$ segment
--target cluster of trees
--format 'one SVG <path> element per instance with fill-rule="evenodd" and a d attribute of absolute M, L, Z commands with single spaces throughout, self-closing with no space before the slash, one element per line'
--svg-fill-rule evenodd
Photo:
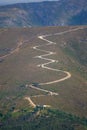
<path fill-rule="evenodd" d="M 9 121 L 9 125 L 7 122 L 7 125 L 5 120 L 4 126 L 1 126 L 0 130 L 16 130 L 14 129 L 19 130 L 49 130 L 47 129 L 52 130 L 76 130 L 76 129 L 81 127 L 82 130 L 83 130 L 87 129 L 87 119 L 85 118 L 78 117 L 74 115 L 66 113 L 62 111 L 52 109 L 48 109 L 47 108 L 43 109 L 38 109 L 40 110 L 36 109 L 38 110 L 32 113 L 34 114 L 29 114 L 31 113 L 22 116 L 17 119 L 8 119 Z M 39 111 L 39 113 L 37 116 L 37 112 Z M 32 117 L 33 117 L 31 121 L 30 118 Z M 2 117 L 2 114 L 1 115 Z"/>

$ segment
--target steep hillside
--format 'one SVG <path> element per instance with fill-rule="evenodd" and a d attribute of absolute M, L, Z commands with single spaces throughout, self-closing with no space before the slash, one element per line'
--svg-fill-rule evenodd
<path fill-rule="evenodd" d="M 87 23 L 87 1 L 85 0 L 76 0 L 78 1 L 72 0 L 59 0 L 61 1 L 48 2 L 34 3 L 18 4 L 3 6 L 0 7 L 0 27 L 6 27 L 23 26 L 49 26 L 54 25 L 52 26 L 59 25 L 86 25 Z"/>
<path fill-rule="evenodd" d="M 16 116 L 22 115 L 22 110 L 26 111 L 25 110 L 31 107 L 28 100 L 25 100 L 25 97 L 31 97 L 32 101 L 37 105 L 41 105 L 41 106 L 45 104 L 58 109 L 83 117 L 83 116 L 87 117 L 87 50 L 87 26 L 82 27 L 57 27 L 23 28 L 16 28 L 0 29 L 0 74 L 1 72 L 0 79 L 0 112 L 4 115 L 10 114 Z M 37 36 L 51 34 L 51 36 L 44 37 L 49 40 L 42 40 Z M 40 91 L 32 87 L 28 86 L 32 84 L 36 86 L 36 87 L 40 87 Z M 49 59 L 52 59 L 50 64 L 49 64 L 44 67 L 43 63 L 47 63 Z M 51 81 L 51 84 L 40 84 L 38 83 L 46 83 Z M 57 81 L 55 80 L 59 81 L 52 84 L 52 81 Z M 45 45 L 50 41 L 52 42 L 48 45 Z M 46 55 L 41 59 L 42 55 Z M 35 48 L 39 45 L 38 49 Z M 55 42 L 57 44 L 51 44 Z M 51 54 L 45 54 L 49 52 Z M 47 69 L 45 67 L 51 67 Z M 54 68 L 51 71 L 50 68 Z M 41 51 L 41 49 L 44 50 L 46 51 Z M 69 76 L 67 79 L 67 75 Z M 45 91 L 41 91 L 44 89 Z"/>
<path fill-rule="evenodd" d="M 0 31 L 0 130 L 35 130 L 49 130 L 47 129 L 54 130 L 87 130 L 87 26 L 78 26 L 74 27 L 70 26 L 68 27 L 49 27 L 13 28 L 1 28 Z"/>

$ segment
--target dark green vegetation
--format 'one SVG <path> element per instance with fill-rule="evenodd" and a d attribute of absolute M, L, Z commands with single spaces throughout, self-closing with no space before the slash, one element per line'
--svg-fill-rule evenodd
<path fill-rule="evenodd" d="M 0 7 L 0 27 L 14 27 L 19 26 L 17 27 L 32 26 L 52 26 L 61 25 L 65 26 L 68 25 L 87 25 L 87 0 L 61 0 L 59 1 L 44 2 L 38 3 L 32 3 L 22 4 L 18 4 L 3 6 Z"/>
<path fill-rule="evenodd" d="M 41 49 L 49 50 L 57 53 L 49 57 L 59 61 L 58 63 L 50 64 L 51 67 L 59 69 L 70 72 L 72 76 L 71 78 L 62 82 L 50 85 L 40 86 L 39 87 L 59 93 L 59 96 L 49 96 L 44 92 L 46 96 L 38 97 L 31 97 L 32 96 L 44 94 L 40 91 L 29 88 L 26 84 L 35 84 L 37 87 L 39 82 L 40 83 L 54 80 L 59 79 L 65 75 L 62 73 L 56 73 L 36 66 L 44 61 L 39 59 L 33 58 L 44 53 L 32 49 L 33 46 L 44 45 L 47 43 L 37 38 L 38 35 L 48 34 L 50 33 L 52 34 L 65 31 L 65 30 L 69 30 L 78 27 L 49 27 L 41 28 L 43 27 L 37 28 L 26 28 L 0 29 L 0 51 L 1 49 L 0 57 L 0 114 L 0 120 L 1 118 L 0 124 L 2 129 L 11 129 L 13 130 L 17 128 L 19 130 L 23 128 L 25 130 L 29 127 L 31 128 L 28 130 L 43 130 L 48 129 L 49 126 L 52 129 L 57 129 L 61 130 L 62 128 L 66 130 L 67 129 L 74 130 L 86 130 L 87 128 L 86 124 L 87 112 L 87 50 L 87 26 L 83 26 L 84 29 L 75 31 L 76 32 L 71 32 L 61 35 L 57 35 L 46 38 L 57 43 L 56 45 L 48 46 L 50 47 L 45 46 Z M 36 104 L 41 106 L 45 104 L 53 107 L 61 111 L 54 111 L 50 109 L 45 110 L 41 110 L 39 114 L 35 111 L 38 115 L 34 119 L 29 121 L 31 114 L 34 110 L 30 107 L 29 101 L 24 99 L 26 96 L 31 98 L 34 102 Z M 1 57 L 7 55 L 7 57 L 1 59 Z M 43 116 L 46 111 L 47 116 Z M 22 45 L 18 46 L 22 41 Z M 60 116 L 56 113 L 60 113 Z"/>
<path fill-rule="evenodd" d="M 2 123 L 0 125 L 1 125 L 1 129 L 0 130 L 16 130 L 14 129 L 19 130 L 49 130 L 47 129 L 54 130 L 87 130 L 87 119 L 85 118 L 81 118 L 71 114 L 65 113 L 65 112 L 53 109 L 39 108 L 41 107 L 33 109 L 31 113 L 29 112 L 28 111 L 25 115 L 24 113 L 27 111 L 22 111 L 22 116 L 17 117 L 19 118 L 14 117 L 14 119 L 11 114 L 10 116 L 8 112 L 8 115 L 4 117 L 1 114 L 2 118 Z"/>

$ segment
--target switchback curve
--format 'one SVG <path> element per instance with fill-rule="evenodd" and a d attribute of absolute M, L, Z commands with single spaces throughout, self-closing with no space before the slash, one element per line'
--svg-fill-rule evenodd
<path fill-rule="evenodd" d="M 45 83 L 39 83 L 39 85 L 46 85 L 60 82 L 64 81 L 70 78 L 71 78 L 71 73 L 67 71 L 57 69 L 46 66 L 48 65 L 56 62 L 60 62 L 59 61 L 52 59 L 46 58 L 46 56 L 52 55 L 56 53 L 54 52 L 45 50 L 39 49 L 44 46 L 55 45 L 56 43 L 45 38 L 48 36 L 58 35 L 62 35 L 67 33 L 76 31 L 82 29 L 84 29 L 84 27 L 79 27 L 65 31 L 57 33 L 44 35 L 38 36 L 38 38 L 48 43 L 44 45 L 42 45 L 34 46 L 33 49 L 39 51 L 46 53 L 46 54 L 41 55 L 37 56 L 34 57 L 37 58 L 48 61 L 48 62 L 42 64 L 36 65 L 39 67 L 53 71 L 61 72 L 65 74 L 66 74 L 66 76 L 60 79 L 52 81 L 49 81 Z M 49 95 L 53 96 L 54 95 L 58 95 L 58 93 L 57 93 L 43 89 L 42 89 L 38 87 L 34 87 L 36 86 L 29 84 L 31 85 L 28 85 L 30 88 L 45 92 L 49 93 Z M 34 95 L 36 96 L 31 96 L 34 97 L 39 97 L 43 95 Z"/>

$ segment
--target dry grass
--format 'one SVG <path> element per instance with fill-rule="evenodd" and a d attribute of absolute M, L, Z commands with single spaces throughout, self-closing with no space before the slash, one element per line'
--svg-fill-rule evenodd
<path fill-rule="evenodd" d="M 23 40 L 28 40 L 28 42 L 24 43 L 19 50 L 19 51 L 11 55 L 5 59 L 4 60 L 4 61 L 0 63 L 0 93 L 0 102 L 1 106 L 0 109 L 4 111 L 6 111 L 11 108 L 10 107 L 14 105 L 18 108 L 22 108 L 25 105 L 27 108 L 26 103 L 23 98 L 26 96 L 30 96 L 35 95 L 42 94 L 42 92 L 28 88 L 22 85 L 27 83 L 30 84 L 34 82 L 44 82 L 53 80 L 61 78 L 65 74 L 61 73 L 57 73 L 53 72 L 40 68 L 37 67 L 38 64 L 43 63 L 45 62 L 41 60 L 33 58 L 37 55 L 44 54 L 40 52 L 33 50 L 32 47 L 40 44 L 44 44 L 45 46 L 45 42 L 37 38 L 38 35 L 45 34 L 60 32 L 72 28 L 76 28 L 74 27 L 48 27 L 46 28 L 17 28 L 9 29 L 0 33 L 0 48 L 15 48 L 20 40 L 25 41 Z M 42 86 L 40 86 L 40 87 L 60 93 L 59 94 L 59 96 L 49 96 L 37 98 L 32 98 L 35 103 L 38 104 L 48 104 L 54 107 L 65 110 L 65 111 L 74 113 L 81 116 L 87 116 L 87 84 L 86 75 L 82 74 L 86 70 L 86 66 L 84 66 L 74 57 L 70 54 L 65 52 L 64 47 L 64 42 L 69 43 L 74 39 L 78 41 L 85 38 L 87 33 L 87 29 L 83 29 L 85 30 L 68 33 L 62 36 L 55 36 L 49 37 L 47 38 L 53 41 L 54 41 L 58 44 L 56 45 L 47 47 L 43 47 L 43 49 L 48 50 L 52 50 L 57 52 L 56 55 L 48 56 L 51 58 L 59 60 L 59 63 L 51 64 L 50 66 L 58 69 L 62 69 L 71 72 L 72 76 L 72 78 L 67 80 L 66 81 L 50 85 Z M 81 70 L 77 69 L 80 67 Z"/>

